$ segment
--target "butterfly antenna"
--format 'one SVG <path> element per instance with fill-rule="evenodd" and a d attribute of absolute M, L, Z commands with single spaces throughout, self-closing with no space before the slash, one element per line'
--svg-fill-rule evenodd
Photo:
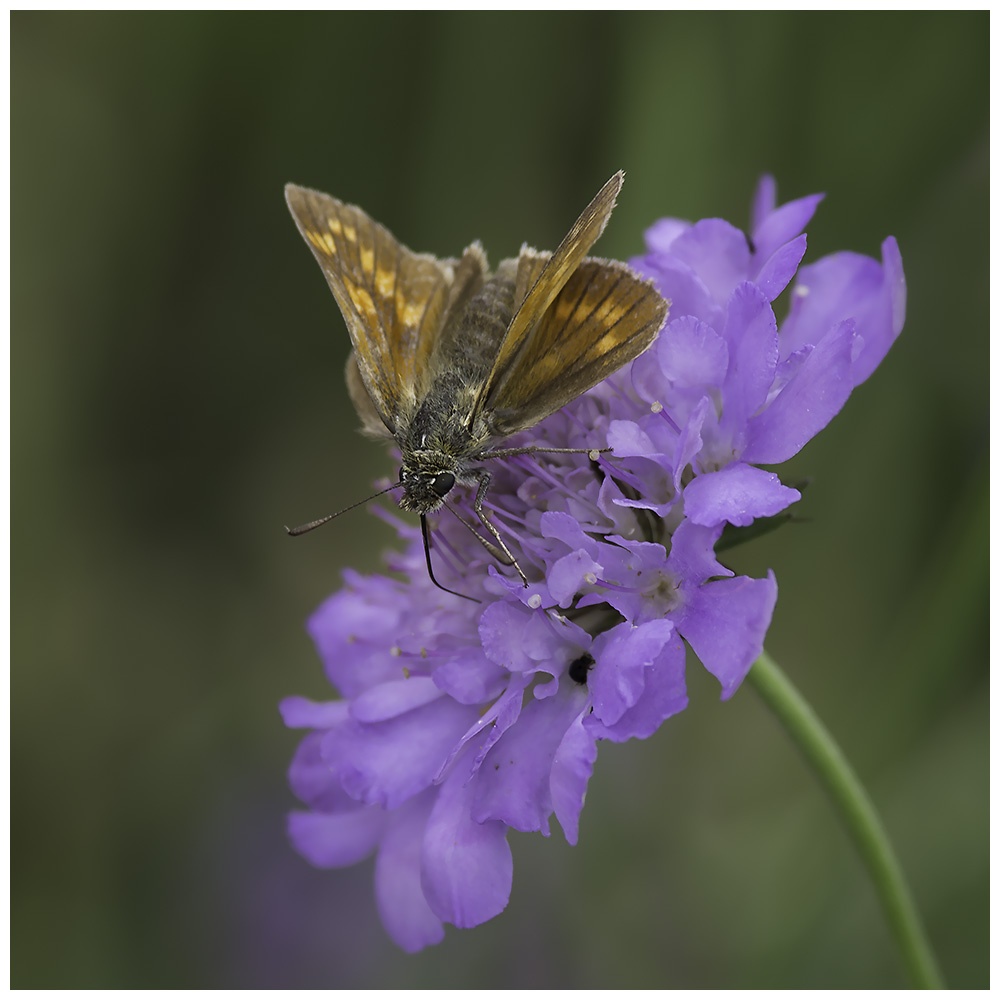
<path fill-rule="evenodd" d="M 337 512 L 293 528 L 284 527 L 289 536 L 298 536 L 309 532 L 348 511 L 364 504 L 392 490 L 400 487 L 402 483 L 396 483 L 364 499 L 354 503 Z"/>
<path fill-rule="evenodd" d="M 421 514 L 420 519 L 427 569 L 431 581 L 435 586 L 444 591 L 451 594 L 477 603 L 482 603 L 477 599 L 455 591 L 448 588 L 439 583 L 434 574 L 432 566 L 429 531 L 426 516 Z"/>

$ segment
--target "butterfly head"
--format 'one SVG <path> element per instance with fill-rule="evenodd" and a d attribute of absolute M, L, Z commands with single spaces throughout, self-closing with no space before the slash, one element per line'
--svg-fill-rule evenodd
<path fill-rule="evenodd" d="M 421 451 L 406 456 L 400 472 L 400 484 L 404 490 L 398 504 L 402 509 L 423 514 L 431 512 L 439 508 L 458 481 L 459 475 L 458 466 L 454 458 L 441 452 Z"/>

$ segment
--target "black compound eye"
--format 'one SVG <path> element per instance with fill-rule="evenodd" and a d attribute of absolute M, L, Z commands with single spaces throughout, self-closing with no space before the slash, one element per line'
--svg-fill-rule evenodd
<path fill-rule="evenodd" d="M 443 473 L 435 476 L 430 485 L 433 492 L 439 497 L 443 497 L 451 491 L 455 484 L 455 476 L 450 473 Z"/>

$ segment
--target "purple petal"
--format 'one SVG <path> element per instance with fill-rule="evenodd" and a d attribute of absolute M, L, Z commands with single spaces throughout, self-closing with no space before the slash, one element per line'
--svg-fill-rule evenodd
<path fill-rule="evenodd" d="M 754 282 L 761 290 L 769 302 L 773 302 L 787 286 L 793 277 L 806 250 L 807 242 L 804 234 L 778 248 L 764 263 L 757 275 Z"/>
<path fill-rule="evenodd" d="M 670 383 L 681 388 L 696 387 L 718 387 L 722 385 L 729 364 L 729 350 L 725 341 L 716 331 L 693 316 L 684 316 L 669 323 L 661 333 L 656 343 L 656 353 L 661 369 Z"/>
<path fill-rule="evenodd" d="M 722 523 L 712 526 L 703 526 L 695 524 L 691 519 L 685 519 L 673 534 L 670 554 L 667 560 L 667 569 L 677 580 L 684 581 L 687 587 L 696 588 L 709 578 L 717 576 L 731 576 L 732 572 L 720 564 L 715 556 L 714 547 L 723 529 Z"/>
<path fill-rule="evenodd" d="M 466 783 L 467 769 L 458 766 L 441 787 L 425 831 L 421 867 L 423 892 L 432 910 L 440 919 L 461 927 L 473 927 L 501 913 L 509 901 L 513 869 L 511 852 L 506 839 L 508 827 L 499 821 L 475 822 L 471 817 L 471 805 L 476 792 L 476 783 Z"/>
<path fill-rule="evenodd" d="M 322 812 L 337 812 L 357 808 L 357 803 L 341 788 L 328 764 L 322 757 L 321 750 L 323 738 L 322 732 L 311 732 L 303 739 L 296 751 L 289 769 L 289 783 L 294 794 L 307 805 Z"/>
<path fill-rule="evenodd" d="M 757 259 L 762 261 L 767 259 L 781 246 L 801 234 L 811 219 L 817 207 L 826 195 L 814 194 L 785 204 L 767 214 L 758 226 L 754 226 L 753 239 Z"/>
<path fill-rule="evenodd" d="M 665 642 L 658 654 L 645 668 L 642 695 L 631 708 L 627 709 L 613 725 L 606 726 L 592 714 L 585 717 L 583 726 L 591 737 L 619 742 L 634 738 L 644 739 L 652 735 L 666 719 L 686 708 L 688 702 L 684 677 L 685 665 L 685 645 L 675 631 L 671 638 Z"/>
<path fill-rule="evenodd" d="M 407 952 L 416 952 L 443 939 L 444 927 L 428 905 L 421 883 L 421 854 L 426 824 L 436 795 L 432 792 L 424 795 L 393 812 L 391 822 L 385 834 L 377 857 L 375 869 L 375 891 L 379 912 L 384 926 L 394 941 Z"/>
<path fill-rule="evenodd" d="M 434 669 L 432 676 L 435 684 L 449 696 L 464 705 L 475 705 L 492 700 L 502 691 L 508 677 L 507 672 L 485 656 L 480 648 L 462 650 Z"/>
<path fill-rule="evenodd" d="M 380 684 L 357 697 L 351 704 L 351 716 L 360 722 L 381 722 L 429 703 L 441 697 L 443 693 L 430 677 L 412 676 Z"/>
<path fill-rule="evenodd" d="M 601 574 L 603 567 L 583 551 L 577 551 L 557 560 L 552 566 L 548 574 L 549 590 L 558 605 L 564 608 L 569 607 L 576 593 L 586 585 L 593 585 Z"/>
<path fill-rule="evenodd" d="M 858 331 L 864 342 L 863 348 L 855 360 L 853 370 L 855 385 L 859 385 L 869 377 L 885 356 L 903 327 L 906 313 L 906 283 L 898 244 L 893 237 L 889 237 L 882 243 L 883 277 L 883 286 L 877 300 L 870 303 L 870 311 L 859 310 L 855 315 Z"/>
<path fill-rule="evenodd" d="M 584 728 L 582 715 L 574 720 L 566 731 L 553 759 L 550 783 L 553 809 L 568 843 L 575 845 L 578 839 L 579 818 L 582 809 L 587 787 L 597 755 L 596 740 Z"/>
<path fill-rule="evenodd" d="M 598 547 L 596 541 L 586 533 L 577 519 L 565 513 L 556 511 L 547 511 L 541 515 L 540 524 L 541 531 L 544 537 L 557 539 L 563 542 L 570 551 L 581 550 L 586 552 L 593 558 L 597 557 Z"/>
<path fill-rule="evenodd" d="M 462 706 L 447 698 L 440 698 L 427 705 L 385 722 L 366 724 L 351 720 L 344 726 L 330 730 L 323 738 L 322 754 L 345 791 L 354 798 L 369 803 L 380 803 L 390 810 L 430 786 L 453 746 L 478 716 L 477 708 Z"/>
<path fill-rule="evenodd" d="M 675 240 L 671 246 L 671 255 L 691 267 L 708 289 L 716 302 L 724 303 L 737 285 L 748 277 L 750 261 L 750 252 L 744 234 L 731 224 L 721 219 L 706 219 L 698 222 Z"/>
<path fill-rule="evenodd" d="M 521 579 L 509 579 L 498 572 L 495 566 L 488 566 L 488 575 L 486 588 L 487 592 L 496 596 L 509 598 L 529 609 L 536 610 L 543 607 L 547 608 L 553 606 L 554 602 L 544 581 L 523 586 Z"/>
<path fill-rule="evenodd" d="M 690 222 L 668 217 L 661 219 L 645 230 L 644 237 L 647 248 L 653 252 L 665 253 L 669 252 L 674 240 L 683 233 L 692 227 Z"/>
<path fill-rule="evenodd" d="M 350 703 L 341 700 L 329 702 L 315 702 L 300 696 L 291 696 L 282 700 L 279 707 L 284 723 L 288 728 L 306 728 L 325 729 L 337 724 L 347 717 Z"/>
<path fill-rule="evenodd" d="M 636 422 L 632 421 L 615 420 L 610 423 L 607 437 L 608 445 L 617 457 L 646 456 L 656 451 L 652 441 Z"/>
<path fill-rule="evenodd" d="M 737 288 L 729 301 L 725 337 L 729 344 L 729 368 L 725 384 L 725 400 L 722 419 L 725 426 L 734 431 L 741 431 L 747 419 L 764 404 L 774 379 L 778 356 L 777 325 L 769 302 L 753 284 L 746 282 Z"/>
<path fill-rule="evenodd" d="M 566 649 L 589 641 L 584 631 L 572 623 L 555 617 L 543 610 L 531 609 L 507 602 L 496 602 L 484 611 L 480 619 L 480 634 L 484 651 L 490 658 L 512 672 L 535 672 L 541 670 L 551 673 L 559 672 L 552 664 L 561 660 Z"/>
<path fill-rule="evenodd" d="M 745 577 L 709 582 L 693 592 L 676 625 L 703 664 L 721 683 L 723 701 L 733 694 L 762 650 L 764 637 L 771 620 L 777 596 L 777 587 L 773 571 L 764 580 Z"/>
<path fill-rule="evenodd" d="M 374 851 L 386 827 L 387 813 L 378 806 L 360 806 L 348 811 L 338 813 L 296 812 L 288 816 L 288 834 L 297 851 L 313 865 L 323 868 L 343 867 L 357 863 Z"/>
<path fill-rule="evenodd" d="M 679 645 L 672 623 L 664 617 L 635 626 L 624 622 L 600 636 L 594 646 L 595 665 L 590 677 L 589 683 L 593 696 L 593 714 L 587 718 L 587 728 L 594 735 L 609 736 L 627 713 L 647 698 L 646 684 L 652 675 L 651 668 L 660 661 L 664 648 Z M 681 682 L 683 686 L 683 655 L 681 661 Z M 627 740 L 631 734 L 621 736 Z"/>
<path fill-rule="evenodd" d="M 712 526 L 724 521 L 740 526 L 748 526 L 755 518 L 772 516 L 801 498 L 801 494 L 796 490 L 783 485 L 775 474 L 741 463 L 735 463 L 722 470 L 698 476 L 684 490 L 684 512 L 697 525 Z"/>
<path fill-rule="evenodd" d="M 553 809 L 550 780 L 554 757 L 568 727 L 582 713 L 589 698 L 586 686 L 564 681 L 558 694 L 543 701 L 532 699 L 524 706 L 516 725 L 507 730 L 485 759 L 476 779 L 476 794 L 471 815 L 478 821 L 498 820 L 520 831 L 539 831 L 549 836 L 548 818 Z"/>
<path fill-rule="evenodd" d="M 663 618 L 635 626 L 625 622 L 602 634 L 594 649 L 595 665 L 590 678 L 590 686 L 593 696 L 593 712 L 597 719 L 606 726 L 614 725 L 628 709 L 635 705 L 643 693 L 645 685 L 645 669 L 655 661 L 663 647 L 672 637 L 673 627 L 670 621 Z"/>
<path fill-rule="evenodd" d="M 640 274 L 652 278 L 661 295 L 670 302 L 669 316 L 677 317 L 687 315 L 697 316 L 711 323 L 721 311 L 706 283 L 690 265 L 668 254 L 654 254 L 631 259 L 630 263 Z"/>
<path fill-rule="evenodd" d="M 853 317 L 857 333 L 864 341 L 853 368 L 854 383 L 859 384 L 867 378 L 885 355 L 900 332 L 905 318 L 906 285 L 897 243 L 891 236 L 882 244 L 883 264 L 863 255 L 847 252 L 833 254 L 801 269 L 794 290 L 791 311 L 781 330 L 782 351 L 786 355 L 807 344 L 816 344 L 834 325 Z"/>
<path fill-rule="evenodd" d="M 435 777 L 436 784 L 442 782 L 450 773 L 457 760 L 465 759 L 462 755 L 467 746 L 471 746 L 472 761 L 471 765 L 472 777 L 476 774 L 485 756 L 502 735 L 518 720 L 521 710 L 524 691 L 533 676 L 526 673 L 509 677 L 506 688 L 493 704 L 471 725 L 469 729 L 456 744 Z M 464 766 L 470 767 L 467 759 Z"/>
<path fill-rule="evenodd" d="M 803 362 L 794 376 L 774 398 L 763 412 L 750 420 L 742 456 L 745 462 L 771 464 L 783 462 L 795 454 L 841 410 L 854 386 L 851 361 L 855 338 L 854 321 L 848 320 L 840 324 L 822 340 Z"/>
<path fill-rule="evenodd" d="M 399 634 L 402 609 L 406 602 L 397 599 L 398 609 L 388 600 L 378 602 L 352 589 L 344 589 L 326 600 L 308 620 L 307 629 L 323 662 L 329 680 L 346 698 L 352 698 L 374 684 L 399 677 L 399 659 L 390 655 L 395 643 L 394 636 Z M 396 583 L 373 578 L 364 582 L 377 594 L 399 587 Z M 369 641 L 378 636 L 378 642 Z"/>
<path fill-rule="evenodd" d="M 706 420 L 711 416 L 714 423 L 715 415 L 714 404 L 708 396 L 703 396 L 693 408 L 678 440 L 674 465 L 673 485 L 676 493 L 680 494 L 683 472 L 692 462 L 703 445 L 701 432 Z"/>
<path fill-rule="evenodd" d="M 751 213 L 751 232 L 755 235 L 760 229 L 766 219 L 775 208 L 777 195 L 777 186 L 774 176 L 765 173 L 760 179 L 753 199 Z"/>

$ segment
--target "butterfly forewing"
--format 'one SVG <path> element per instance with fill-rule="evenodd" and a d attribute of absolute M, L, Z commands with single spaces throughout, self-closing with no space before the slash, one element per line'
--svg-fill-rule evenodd
<path fill-rule="evenodd" d="M 444 323 L 455 272 L 449 262 L 411 252 L 363 211 L 322 193 L 288 184 L 285 197 L 297 225 L 317 259 L 342 312 L 349 331 L 363 384 L 388 431 L 395 432 L 399 412 L 409 410 L 426 391 L 427 360 Z"/>
<path fill-rule="evenodd" d="M 479 406 L 483 407 L 493 394 L 496 383 L 515 367 L 520 370 L 519 356 L 526 348 L 535 327 L 603 231 L 611 214 L 624 179 L 624 171 L 618 171 L 602 188 L 583 211 L 566 236 L 551 255 L 541 255 L 529 250 L 522 250 L 522 260 L 526 254 L 532 254 L 532 264 L 541 264 L 540 268 L 522 268 L 519 263 L 517 289 L 517 310 L 508 328 L 480 397 Z"/>
<path fill-rule="evenodd" d="M 667 305 L 651 283 L 642 279 L 623 263 L 587 258 L 578 266 L 527 338 L 513 363 L 496 379 L 483 409 L 496 433 L 503 436 L 532 426 L 588 389 L 643 352 L 652 343 L 666 319 Z M 522 262 L 529 271 L 538 269 L 537 253 L 527 251 L 528 261 L 522 253 Z"/>

